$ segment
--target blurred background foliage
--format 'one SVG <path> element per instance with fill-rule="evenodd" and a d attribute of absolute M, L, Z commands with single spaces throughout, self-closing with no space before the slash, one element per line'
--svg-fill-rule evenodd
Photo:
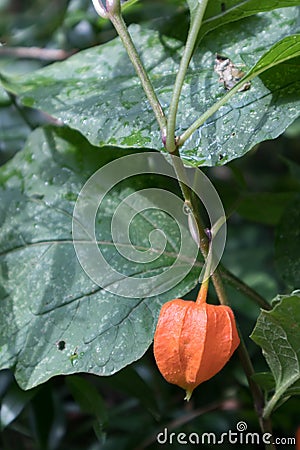
<path fill-rule="evenodd" d="M 36 388 L 25 392 L 18 387 L 10 371 L 0 371 L 0 413 L 1 431 L 0 448 L 4 450 L 27 449 L 97 450 L 161 448 L 155 438 L 166 426 L 170 432 L 198 433 L 213 432 L 218 435 L 229 430 L 235 431 L 237 422 L 243 420 L 248 424 L 248 431 L 258 431 L 258 426 L 246 380 L 236 355 L 217 376 L 197 388 L 189 404 L 183 401 L 184 393 L 180 389 L 165 382 L 156 368 L 151 347 L 140 361 L 110 377 L 98 377 L 90 375 L 59 376 Z M 296 286 L 278 257 L 282 244 L 280 237 L 284 232 L 289 240 L 289 222 L 299 210 L 300 170 L 300 121 L 296 121 L 280 138 L 260 144 L 244 157 L 222 167 L 204 169 L 215 185 L 230 217 L 228 223 L 228 238 L 223 264 L 237 276 L 270 301 L 277 293 L 288 293 Z M 76 51 L 106 42 L 114 37 L 115 33 L 110 24 L 96 16 L 90 0 L 27 0 L 0 0 L 0 69 L 6 73 L 21 74 L 65 58 Z M 21 106 L 16 98 L 0 89 L 0 164 L 3 164 L 22 148 L 31 130 L 50 120 L 44 114 Z M 163 20 L 168 34 L 184 39 L 188 22 L 182 19 L 186 2 L 169 0 L 159 1 L 144 0 L 125 10 L 126 23 L 151 21 L 154 27 Z M 248 337 L 252 330 L 260 310 L 234 287 L 227 284 L 228 293 L 257 371 L 268 370 L 259 349 Z M 273 416 L 274 434 L 280 437 L 292 437 L 300 424 L 298 399 L 294 397 L 280 406 Z M 182 448 L 175 440 L 172 444 L 164 444 L 164 448 Z M 196 290 L 187 297 L 195 298 Z M 228 444 L 222 444 L 223 448 L 233 448 Z M 212 444 L 200 448 L 215 448 Z M 211 300 L 216 301 L 212 290 Z M 185 448 L 195 447 L 187 444 Z"/>

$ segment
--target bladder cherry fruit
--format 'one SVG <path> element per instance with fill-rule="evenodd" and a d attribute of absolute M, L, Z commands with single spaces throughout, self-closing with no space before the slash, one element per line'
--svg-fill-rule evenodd
<path fill-rule="evenodd" d="M 189 400 L 194 389 L 201 383 L 211 378 L 222 369 L 238 346 L 240 341 L 237 330 L 233 313 L 229 306 L 207 304 L 205 300 L 187 301 L 180 299 L 174 299 L 163 305 L 159 317 L 154 338 L 154 354 L 157 365 L 161 373 L 168 382 L 179 386 L 186 390 L 186 399 Z"/>

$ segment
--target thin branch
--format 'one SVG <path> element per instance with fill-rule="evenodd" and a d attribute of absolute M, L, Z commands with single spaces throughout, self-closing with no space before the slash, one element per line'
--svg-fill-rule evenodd
<path fill-rule="evenodd" d="M 34 130 L 35 128 L 34 124 L 33 124 L 24 110 L 23 107 L 20 106 L 15 95 L 8 91 L 6 91 L 7 94 L 11 100 L 12 103 L 22 119 L 31 130 Z"/>
<path fill-rule="evenodd" d="M 129 33 L 126 25 L 120 12 L 112 14 L 109 17 L 123 43 L 123 44 L 132 63 L 140 80 L 145 93 L 152 108 L 161 131 L 162 138 L 165 139 L 166 133 L 166 127 L 167 123 L 165 115 L 160 103 L 155 92 L 150 79 L 147 72 L 144 67 L 136 48 Z"/>
<path fill-rule="evenodd" d="M 268 433 L 273 434 L 272 429 L 272 425 L 270 419 L 263 417 L 263 411 L 265 402 L 263 393 L 261 389 L 258 385 L 253 379 L 255 372 L 240 330 L 238 330 L 240 338 L 240 344 L 237 351 L 245 374 L 247 378 L 249 386 L 251 392 L 256 413 L 259 421 L 260 427 L 263 433 Z M 275 444 L 271 443 L 265 445 L 265 450 L 276 450 Z"/>
<path fill-rule="evenodd" d="M 265 310 L 271 310 L 272 306 L 256 291 L 245 283 L 240 279 L 233 274 L 227 269 L 224 266 L 220 265 L 218 269 L 223 279 L 225 279 L 230 284 L 236 288 L 237 290 L 241 292 L 256 303 L 259 307 Z"/>
<path fill-rule="evenodd" d="M 167 134 L 166 147 L 170 153 L 174 152 L 176 146 L 175 137 L 176 121 L 179 102 L 183 84 L 185 77 L 194 49 L 197 38 L 208 1 L 209 0 L 199 0 L 199 4 L 196 12 L 191 24 L 183 55 L 181 59 L 173 90 L 168 117 Z"/>
<path fill-rule="evenodd" d="M 190 422 L 196 418 L 207 413 L 215 411 L 230 411 L 237 410 L 240 406 L 239 401 L 233 398 L 234 399 L 226 399 L 220 402 L 215 402 L 207 406 L 190 411 L 178 418 L 165 425 L 165 427 L 169 432 L 175 430 L 180 427 Z M 161 429 L 161 428 L 154 433 L 149 436 L 137 446 L 134 450 L 142 450 L 149 446 L 157 441 L 157 436 Z"/>
<path fill-rule="evenodd" d="M 20 58 L 25 59 L 37 59 L 45 61 L 59 61 L 64 60 L 68 58 L 77 52 L 77 50 L 70 51 L 66 51 L 61 49 L 56 49 L 33 47 L 14 47 L 0 46 L 0 56 L 8 56 Z"/>

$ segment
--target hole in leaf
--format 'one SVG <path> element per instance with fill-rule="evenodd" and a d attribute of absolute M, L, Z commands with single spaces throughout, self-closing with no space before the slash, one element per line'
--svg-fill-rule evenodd
<path fill-rule="evenodd" d="M 62 351 L 63 350 L 64 350 L 66 346 L 66 342 L 62 340 L 58 342 L 57 345 L 58 350 Z"/>

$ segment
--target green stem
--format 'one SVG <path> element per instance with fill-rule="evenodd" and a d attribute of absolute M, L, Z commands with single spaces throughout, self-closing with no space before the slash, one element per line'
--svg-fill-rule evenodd
<path fill-rule="evenodd" d="M 225 279 L 239 291 L 255 302 L 259 307 L 265 310 L 271 310 L 272 306 L 258 293 L 253 289 L 233 274 L 222 265 L 219 266 L 219 271 L 223 279 Z"/>
<path fill-rule="evenodd" d="M 208 241 L 200 215 L 193 199 L 192 192 L 188 182 L 185 168 L 182 160 L 179 153 L 178 147 L 171 153 L 173 167 L 175 171 L 177 179 L 183 195 L 186 204 L 190 209 L 193 216 L 195 220 L 198 231 L 199 239 L 199 247 L 205 259 L 208 253 L 209 248 Z"/>
<path fill-rule="evenodd" d="M 250 71 L 247 75 L 246 75 L 233 87 L 218 101 L 214 104 L 207 110 L 178 138 L 177 143 L 178 146 L 182 146 L 187 139 L 209 118 L 221 108 L 235 93 L 239 91 L 246 82 L 250 81 L 273 66 L 273 64 L 264 65 L 263 63 L 260 67 L 257 63 Z M 287 59 L 282 59 L 280 62 L 282 62 Z"/>
<path fill-rule="evenodd" d="M 250 390 L 252 395 L 254 406 L 262 433 L 270 433 L 272 436 L 272 427 L 270 419 L 264 417 L 264 397 L 263 393 L 257 383 L 253 380 L 253 376 L 255 372 L 246 346 L 244 341 L 240 330 L 238 329 L 240 340 L 240 344 L 238 348 L 238 352 L 239 358 L 245 374 L 247 378 Z M 212 275 L 212 280 L 220 303 L 224 305 L 229 305 L 227 297 L 219 270 L 215 270 L 215 271 Z M 266 444 L 265 447 L 266 450 L 276 450 L 275 444 Z"/>
<path fill-rule="evenodd" d="M 120 12 L 115 12 L 111 14 L 110 13 L 109 17 L 115 28 L 118 34 L 121 39 L 124 46 L 133 65 L 140 80 L 144 91 L 147 97 L 155 115 L 157 121 L 159 125 L 163 139 L 166 135 L 166 131 L 167 121 L 162 108 L 153 87 L 149 77 L 145 69 L 138 53 L 135 46 L 129 33 L 126 25 Z"/>
<path fill-rule="evenodd" d="M 109 16 L 125 47 L 133 65 L 139 77 L 145 92 L 155 115 L 163 136 L 166 137 L 166 147 L 173 157 L 172 161 L 186 203 L 190 208 L 195 219 L 199 234 L 199 247 L 205 259 L 207 259 L 209 244 L 200 216 L 194 203 L 188 183 L 186 181 L 186 172 L 182 161 L 179 156 L 179 146 L 183 144 L 187 138 L 226 102 L 239 88 L 239 86 L 235 87 L 218 102 L 214 105 L 183 133 L 176 143 L 175 138 L 176 118 L 180 96 L 185 76 L 194 48 L 197 37 L 208 0 L 200 0 L 199 6 L 192 22 L 187 42 L 176 79 L 167 123 L 164 113 L 156 95 L 147 73 L 142 63 L 120 12 L 116 10 Z M 242 338 L 241 333 L 239 333 L 241 342 L 239 349 L 239 353 L 242 365 L 248 380 L 262 432 L 271 432 L 271 424 L 269 419 L 263 419 L 264 398 L 261 390 L 252 378 L 254 371 L 247 349 Z M 228 301 L 221 277 L 217 269 L 212 275 L 212 280 L 218 297 L 221 304 L 228 305 Z M 275 449 L 275 445 L 271 444 L 266 446 L 267 450 Z M 208 277 L 207 282 L 204 280 L 204 290 L 208 287 Z"/>
<path fill-rule="evenodd" d="M 242 336 L 239 329 L 240 343 L 238 351 L 241 363 L 249 384 L 249 388 L 252 394 L 254 406 L 256 411 L 261 429 L 263 433 L 272 433 L 272 429 L 270 420 L 263 417 L 264 399 L 263 393 L 252 377 L 255 372 Z M 185 169 L 182 160 L 175 155 L 172 159 L 174 168 L 177 175 L 186 204 L 190 207 L 191 211 L 194 216 L 196 224 L 198 228 L 199 238 L 199 247 L 205 259 L 207 260 L 209 248 L 209 243 L 199 214 L 193 200 L 190 189 L 185 181 L 186 179 Z M 221 276 L 219 270 L 215 270 L 211 276 L 214 287 L 219 300 L 220 304 L 225 305 L 229 305 L 229 303 Z M 260 296 L 249 288 L 244 283 L 240 282 L 239 285 L 249 295 L 255 298 L 261 305 L 271 307 Z M 205 270 L 204 282 L 201 287 L 197 298 L 198 304 L 205 300 L 208 286 L 207 270 Z M 272 444 L 267 444 L 265 450 L 274 450 L 275 446 Z M 174 151 L 179 155 L 178 148 Z M 223 269 L 225 273 L 228 278 L 228 273 Z M 233 277 L 234 281 L 237 279 Z"/>
<path fill-rule="evenodd" d="M 197 296 L 196 303 L 200 305 L 201 304 L 206 303 L 207 296 L 209 284 L 209 277 L 202 282 L 202 283 L 199 291 Z"/>
<path fill-rule="evenodd" d="M 260 388 L 253 379 L 253 376 L 255 372 L 251 361 L 245 344 L 242 336 L 240 330 L 238 330 L 240 339 L 240 344 L 238 348 L 238 354 L 245 374 L 247 378 L 250 390 L 251 391 L 254 405 L 259 421 L 259 423 L 262 433 L 268 433 L 272 435 L 272 425 L 270 419 L 263 417 L 264 399 L 263 393 Z M 272 443 L 264 445 L 266 450 L 276 450 L 275 444 Z"/>
<path fill-rule="evenodd" d="M 198 304 L 202 304 L 206 302 L 209 285 L 209 281 L 211 276 L 212 260 L 212 251 L 209 251 L 207 255 L 206 261 L 205 272 L 204 274 L 202 283 L 197 297 L 196 302 Z"/>
<path fill-rule="evenodd" d="M 222 279 L 220 275 L 218 270 L 214 270 L 216 271 L 211 276 L 214 287 L 219 301 L 221 305 L 229 306 L 229 303 Z"/>
<path fill-rule="evenodd" d="M 204 14 L 208 1 L 209 0 L 199 0 L 199 5 L 191 23 L 191 24 L 183 55 L 180 63 L 173 90 L 168 117 L 166 147 L 172 154 L 176 148 L 175 134 L 176 124 L 176 120 L 180 96 L 186 73 L 190 60 L 192 56 L 197 38 L 201 25 Z"/>
<path fill-rule="evenodd" d="M 208 118 L 209 118 L 221 108 L 241 87 L 241 83 L 238 83 L 225 94 L 220 100 L 215 103 L 208 109 L 183 133 L 179 136 L 178 141 L 178 146 L 182 146 L 185 142 L 199 127 L 205 123 Z M 245 78 L 246 81 L 252 77 L 247 77 L 249 78 Z"/>
<path fill-rule="evenodd" d="M 263 418 L 267 420 L 270 416 L 275 406 L 280 399 L 286 391 L 293 383 L 297 381 L 298 377 L 297 373 L 287 382 L 281 384 L 281 385 L 267 402 L 265 405 L 263 414 Z"/>
<path fill-rule="evenodd" d="M 262 432 L 272 434 L 272 429 L 270 420 L 263 417 L 264 397 L 260 388 L 252 377 L 255 373 L 246 347 L 240 329 L 239 331 L 240 343 L 238 350 L 239 357 L 249 385 L 252 396 L 254 405 Z M 182 160 L 174 155 L 172 159 L 175 171 L 179 180 L 180 186 L 186 203 L 190 207 L 191 211 L 194 216 L 200 238 L 199 245 L 201 252 L 207 261 L 209 247 L 209 243 L 200 217 L 191 195 L 191 191 L 187 184 L 184 183 L 185 179 L 185 169 Z M 229 303 L 221 276 L 219 270 L 215 270 L 211 277 L 219 302 L 223 305 L 229 305 Z M 208 287 L 207 269 L 205 272 L 204 281 L 201 286 L 197 299 L 198 304 L 205 301 Z M 261 297 L 241 282 L 238 286 L 242 286 L 245 292 L 261 302 Z M 275 446 L 272 444 L 266 444 L 266 450 L 274 450 Z M 263 299 L 263 304 L 266 308 L 266 303 Z M 228 272 L 225 272 L 227 276 L 228 278 Z M 176 151 L 178 155 L 178 147 Z M 207 266 L 210 264 L 208 260 Z"/>
<path fill-rule="evenodd" d="M 7 94 L 10 98 L 14 106 L 18 112 L 20 116 L 24 121 L 28 127 L 32 130 L 36 129 L 35 128 L 35 127 L 28 117 L 27 116 L 27 115 L 23 108 L 19 105 L 17 101 L 16 96 L 8 91 L 6 91 Z"/>

